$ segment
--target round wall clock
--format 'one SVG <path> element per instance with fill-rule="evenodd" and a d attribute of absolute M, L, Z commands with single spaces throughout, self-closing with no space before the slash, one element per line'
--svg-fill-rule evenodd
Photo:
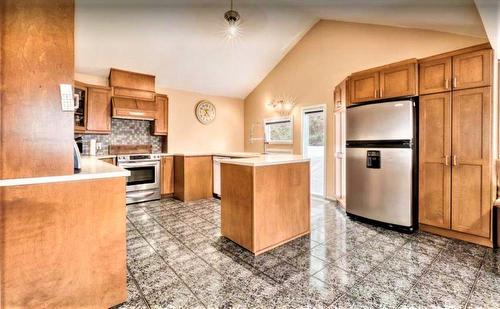
<path fill-rule="evenodd" d="M 195 109 L 195 114 L 198 120 L 203 124 L 208 124 L 212 122 L 215 119 L 216 115 L 216 110 L 215 106 L 209 101 L 207 100 L 203 100 L 199 102 L 198 102 Z"/>

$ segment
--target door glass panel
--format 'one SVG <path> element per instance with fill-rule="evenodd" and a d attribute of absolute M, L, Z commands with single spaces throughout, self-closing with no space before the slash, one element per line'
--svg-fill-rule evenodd
<path fill-rule="evenodd" d="M 131 168 L 131 167 L 125 169 L 130 170 L 131 174 L 131 175 L 127 177 L 127 185 L 131 185 L 150 184 L 155 182 L 155 167 L 153 166 L 147 166 L 145 167 L 135 167 Z"/>
<path fill-rule="evenodd" d="M 325 178 L 324 169 L 325 165 L 324 158 L 324 154 L 325 138 L 324 134 L 325 130 L 325 124 L 324 110 L 306 111 L 303 117 L 304 124 L 303 131 L 304 129 L 303 140 L 303 154 L 311 159 L 311 193 L 317 195 L 324 196 L 324 176 Z"/>

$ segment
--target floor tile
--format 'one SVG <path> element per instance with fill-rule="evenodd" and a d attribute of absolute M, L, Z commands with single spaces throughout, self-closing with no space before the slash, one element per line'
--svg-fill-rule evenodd
<path fill-rule="evenodd" d="M 423 284 L 417 284 L 410 292 L 407 296 L 407 298 L 421 304 L 429 307 L 438 308 L 459 308 L 466 304 L 466 299 L 460 298 L 455 297 L 454 295 L 448 294 L 437 289 Z"/>
<path fill-rule="evenodd" d="M 220 235 L 220 200 L 210 199 L 186 203 L 171 199 L 127 205 L 127 254 L 129 299 L 117 308 L 397 308 L 459 308 L 468 304 L 468 308 L 490 308 L 498 304 L 499 268 L 500 255 L 498 251 L 421 232 L 408 235 L 350 219 L 343 209 L 330 202 L 313 203 L 311 209 L 312 234 L 301 237 L 258 256 Z"/>

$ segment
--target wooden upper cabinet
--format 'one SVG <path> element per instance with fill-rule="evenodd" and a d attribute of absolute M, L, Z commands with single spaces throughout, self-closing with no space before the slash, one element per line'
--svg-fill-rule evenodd
<path fill-rule="evenodd" d="M 417 60 L 411 60 L 399 65 L 390 65 L 380 70 L 380 90 L 379 97 L 383 99 L 387 98 L 409 96 L 417 95 L 417 72 L 416 68 L 417 64 Z"/>
<path fill-rule="evenodd" d="M 370 71 L 368 72 L 362 72 L 351 75 L 349 84 L 350 90 L 350 103 L 356 103 L 375 100 L 379 98 L 379 71 Z"/>
<path fill-rule="evenodd" d="M 453 57 L 453 89 L 464 89 L 477 87 L 490 86 L 492 81 L 492 49 L 487 49 L 461 54 Z"/>
<path fill-rule="evenodd" d="M 99 133 L 111 133 L 111 103 L 110 92 L 109 88 L 101 87 L 88 87 L 87 100 L 86 127 L 86 131 L 90 132 Z"/>
<path fill-rule="evenodd" d="M 156 135 L 167 135 L 168 131 L 168 96 L 164 95 L 157 95 L 156 98 L 156 109 L 157 107 L 156 114 L 154 124 L 154 129 L 153 134 Z"/>
<path fill-rule="evenodd" d="M 449 229 L 451 220 L 451 112 L 451 92 L 439 93 L 441 94 L 425 95 L 420 97 L 419 108 L 420 119 L 419 132 L 419 222 L 425 224 L 439 227 Z"/>
<path fill-rule="evenodd" d="M 349 78 L 345 78 L 340 84 L 335 87 L 334 92 L 334 106 L 335 110 L 341 109 L 346 107 L 349 103 L 349 93 L 348 89 L 349 83 Z"/>
<path fill-rule="evenodd" d="M 453 92 L 452 141 L 453 149 L 452 153 L 453 157 L 452 181 L 453 185 L 452 194 L 452 229 L 458 231 L 482 237 L 490 237 L 492 200 L 491 195 L 491 142 L 492 115 L 491 86 Z"/>
<path fill-rule="evenodd" d="M 162 157 L 161 162 L 161 193 L 162 195 L 167 194 L 173 194 L 174 192 L 174 160 L 173 156 L 169 156 L 165 157 Z"/>
<path fill-rule="evenodd" d="M 87 87 L 83 84 L 79 82 L 75 81 L 74 84 L 74 92 L 78 97 L 78 106 L 75 110 L 74 115 L 74 129 L 75 133 L 84 133 L 86 129 L 86 123 L 87 101 Z"/>
<path fill-rule="evenodd" d="M 443 57 L 445 58 L 426 60 L 419 62 L 419 91 L 420 95 L 443 92 L 451 90 L 452 70 L 452 57 Z"/>
<path fill-rule="evenodd" d="M 133 72 L 113 68 L 110 70 L 109 83 L 113 90 L 113 97 L 119 97 L 136 99 L 150 101 L 155 101 L 155 76 L 151 75 Z"/>

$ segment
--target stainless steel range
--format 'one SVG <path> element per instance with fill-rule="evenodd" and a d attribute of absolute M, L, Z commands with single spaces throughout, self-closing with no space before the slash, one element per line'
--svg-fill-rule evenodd
<path fill-rule="evenodd" d="M 126 190 L 126 203 L 128 204 L 159 199 L 161 198 L 160 191 L 160 155 L 156 154 L 132 154 L 130 155 L 119 155 L 117 162 L 119 166 L 130 171 L 131 175 L 127 177 Z"/>

